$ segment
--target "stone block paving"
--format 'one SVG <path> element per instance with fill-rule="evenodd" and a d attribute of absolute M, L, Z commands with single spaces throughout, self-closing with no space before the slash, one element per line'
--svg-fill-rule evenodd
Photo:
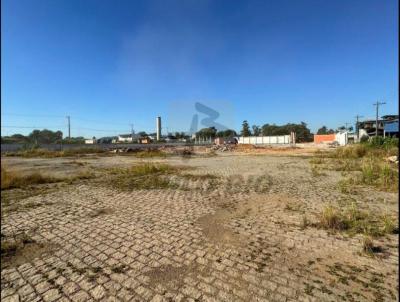
<path fill-rule="evenodd" d="M 361 244 L 358 236 L 350 238 L 313 228 L 302 228 L 300 213 L 284 208 L 288 201 L 295 203 L 301 201 L 307 211 L 318 208 L 318 201 L 336 196 L 337 192 L 328 192 L 310 177 L 294 181 L 305 166 L 298 166 L 293 159 L 279 159 L 277 166 L 290 162 L 291 173 L 282 175 L 280 169 L 276 169 L 266 178 L 263 171 L 250 171 L 247 175 L 230 165 L 216 170 L 204 168 L 207 172 L 224 175 L 223 189 L 205 190 L 149 190 L 121 192 L 88 184 L 71 186 L 58 192 L 29 198 L 31 202 L 44 203 L 40 207 L 10 213 L 3 217 L 1 231 L 5 237 L 27 232 L 44 250 L 34 258 L 1 268 L 1 297 L 3 301 L 375 301 L 398 301 L 398 271 L 397 236 L 393 235 L 381 240 L 388 247 L 383 257 L 375 258 L 360 254 Z M 255 166 L 272 164 L 256 157 L 251 163 Z"/>

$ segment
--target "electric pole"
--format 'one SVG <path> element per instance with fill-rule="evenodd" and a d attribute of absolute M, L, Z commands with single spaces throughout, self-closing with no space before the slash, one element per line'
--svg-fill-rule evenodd
<path fill-rule="evenodd" d="M 378 101 L 372 105 L 376 106 L 376 131 L 375 136 L 378 136 L 378 120 L 379 106 L 382 105 L 387 104 L 384 102 L 380 102 Z"/>
<path fill-rule="evenodd" d="M 71 139 L 70 130 L 70 116 L 67 116 L 68 126 L 68 139 L 70 140 Z"/>
<path fill-rule="evenodd" d="M 356 120 L 356 126 L 357 136 L 357 140 L 359 140 L 359 118 L 361 118 L 364 116 L 357 115 L 355 116 Z"/>
<path fill-rule="evenodd" d="M 131 127 L 131 131 L 132 143 L 133 143 L 134 132 L 134 128 L 132 127 L 135 125 L 131 124 L 130 123 Z"/>

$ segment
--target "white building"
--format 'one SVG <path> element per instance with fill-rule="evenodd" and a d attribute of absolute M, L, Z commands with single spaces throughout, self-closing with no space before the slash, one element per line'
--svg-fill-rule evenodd
<path fill-rule="evenodd" d="M 118 143 L 137 143 L 140 136 L 137 134 L 133 134 L 133 137 L 132 134 L 120 134 L 122 135 L 118 135 L 117 142 Z"/>
<path fill-rule="evenodd" d="M 85 144 L 96 144 L 96 139 L 94 138 L 90 139 L 85 139 Z"/>

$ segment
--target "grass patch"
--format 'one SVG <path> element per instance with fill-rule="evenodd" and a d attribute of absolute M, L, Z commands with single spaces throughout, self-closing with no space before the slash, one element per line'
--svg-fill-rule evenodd
<path fill-rule="evenodd" d="M 360 173 L 351 175 L 339 181 L 338 186 L 339 190 L 343 193 L 354 193 L 356 185 L 368 186 L 377 188 L 379 190 L 389 192 L 398 192 L 398 183 L 399 179 L 398 168 L 391 165 L 390 164 L 375 158 L 363 158 L 361 165 L 361 169 Z"/>
<path fill-rule="evenodd" d="M 319 221 L 316 225 L 324 229 L 336 231 L 344 231 L 351 235 L 362 234 L 374 237 L 385 236 L 383 235 L 398 233 L 398 227 L 395 220 L 391 217 L 387 215 L 381 215 L 373 214 L 360 210 L 355 203 L 342 210 L 332 206 L 326 206 L 319 216 Z"/>
<path fill-rule="evenodd" d="M 356 193 L 354 179 L 352 178 L 343 178 L 345 179 L 341 179 L 338 183 L 338 188 L 341 193 L 348 194 L 354 194 Z"/>
<path fill-rule="evenodd" d="M 29 174 L 24 174 L 14 171 L 10 171 L 2 167 L 1 168 L 1 190 L 4 190 L 20 188 L 22 189 L 31 186 L 38 185 L 55 183 L 60 182 L 66 182 L 70 184 L 78 180 L 90 179 L 95 177 L 95 174 L 87 170 L 79 172 L 77 175 L 67 178 L 58 178 L 44 175 L 38 172 L 36 172 Z"/>
<path fill-rule="evenodd" d="M 7 171 L 5 168 L 1 167 L 1 190 L 4 190 L 16 188 L 21 188 L 32 185 L 33 185 L 59 182 L 63 180 L 52 177 L 43 175 L 37 172 L 25 175 L 14 171 Z"/>
<path fill-rule="evenodd" d="M 394 192 L 398 192 L 398 165 L 386 161 L 387 156 L 398 155 L 398 146 L 395 144 L 396 140 L 379 138 L 368 143 L 356 144 L 338 148 L 332 152 L 316 152 L 314 158 L 310 161 L 312 174 L 317 177 L 321 170 L 317 166 L 331 170 L 347 172 L 353 172 L 357 171 L 362 172 L 358 175 L 350 175 L 350 178 L 340 181 L 338 185 L 339 189 L 342 193 L 350 193 L 354 192 L 354 185 L 360 185 L 371 186 L 383 191 Z M 374 143 L 375 140 L 380 143 Z"/>
<path fill-rule="evenodd" d="M 108 172 L 111 177 L 105 181 L 114 188 L 122 190 L 147 189 L 175 189 L 179 187 L 168 179 L 168 174 L 169 175 L 178 170 L 179 169 L 166 164 L 162 164 L 144 163 L 146 164 L 137 165 L 127 169 L 117 168 L 108 170 Z"/>
<path fill-rule="evenodd" d="M 317 177 L 326 175 L 326 173 L 322 172 L 322 169 L 318 166 L 316 164 L 312 164 L 311 167 L 311 173 L 313 177 Z"/>
<path fill-rule="evenodd" d="M 60 151 L 53 151 L 45 149 L 35 148 L 31 149 L 13 152 L 7 152 L 3 155 L 8 156 L 15 156 L 27 158 L 32 158 L 36 157 L 43 158 L 69 157 L 74 156 L 78 156 L 88 154 L 96 154 L 105 153 L 108 151 L 98 148 L 76 148 L 68 149 Z"/>
<path fill-rule="evenodd" d="M 397 169 L 389 164 L 372 158 L 369 158 L 363 162 L 362 167 L 362 176 L 358 179 L 358 183 L 377 187 L 379 189 L 386 191 L 398 192 L 398 169 Z"/>
<path fill-rule="evenodd" d="M 119 274 L 121 274 L 125 272 L 127 268 L 125 265 L 115 265 L 111 267 L 111 271 L 114 273 Z"/>
<path fill-rule="evenodd" d="M 372 240 L 371 236 L 364 236 L 362 240 L 362 251 L 365 253 L 369 255 L 373 255 L 377 253 L 381 253 L 383 251 L 381 247 L 374 245 L 373 238 Z"/>
<path fill-rule="evenodd" d="M 182 177 L 186 179 L 195 181 L 200 180 L 198 181 L 213 180 L 219 178 L 215 175 L 207 173 L 205 174 L 188 174 L 184 173 L 186 174 L 180 174 L 180 177 Z"/>

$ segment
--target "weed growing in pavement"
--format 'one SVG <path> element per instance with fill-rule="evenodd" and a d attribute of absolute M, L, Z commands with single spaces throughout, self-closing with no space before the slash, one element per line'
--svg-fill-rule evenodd
<path fill-rule="evenodd" d="M 377 215 L 360 210 L 355 203 L 342 210 L 332 206 L 326 206 L 320 214 L 317 226 L 328 230 L 341 231 L 346 231 L 349 235 L 363 234 L 375 237 L 383 236 L 387 234 L 398 233 L 398 227 L 396 224 L 395 220 L 387 215 Z"/>
<path fill-rule="evenodd" d="M 5 237 L 1 239 L 1 257 L 9 257 L 15 255 L 19 249 L 23 248 L 24 246 L 28 244 L 35 243 L 35 240 L 34 240 L 29 236 L 25 233 L 23 233 L 11 238 L 5 238 Z"/>
<path fill-rule="evenodd" d="M 178 168 L 165 164 L 143 163 L 145 164 L 136 165 L 127 169 L 119 168 L 115 168 L 107 170 L 110 176 L 109 179 L 105 179 L 106 183 L 115 188 L 122 190 L 147 189 L 176 189 L 179 187 L 168 179 L 168 175 L 178 171 Z"/>
<path fill-rule="evenodd" d="M 369 255 L 375 255 L 373 254 L 378 253 L 382 252 L 382 248 L 374 245 L 373 240 L 371 237 L 371 236 L 364 235 L 362 239 L 362 251 Z"/>
<path fill-rule="evenodd" d="M 322 171 L 319 166 L 318 166 L 314 164 L 311 167 L 311 172 L 313 177 L 317 177 L 322 176 L 327 174 L 323 172 Z"/>
<path fill-rule="evenodd" d="M 386 157 L 392 155 L 398 155 L 398 148 L 396 144 L 397 140 L 379 138 L 367 143 L 356 144 L 338 148 L 332 152 L 316 152 L 314 157 L 310 162 L 313 175 L 317 176 L 319 172 L 317 165 L 330 170 L 342 171 L 347 172 L 360 171 L 360 174 L 349 174 L 349 178 L 340 181 L 338 185 L 339 189 L 342 193 L 354 193 L 355 185 L 359 185 L 372 186 L 383 191 L 394 192 L 398 192 L 398 166 L 390 163 L 386 162 Z"/>

